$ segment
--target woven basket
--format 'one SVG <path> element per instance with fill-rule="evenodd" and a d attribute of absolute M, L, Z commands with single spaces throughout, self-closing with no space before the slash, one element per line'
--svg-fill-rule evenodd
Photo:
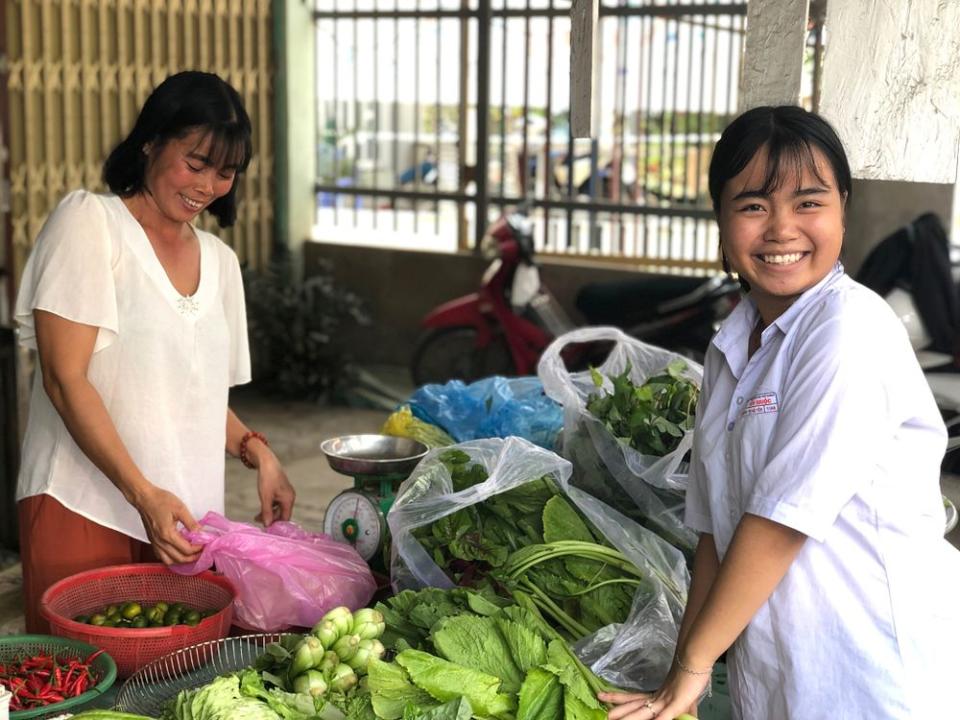
<path fill-rule="evenodd" d="M 14 661 L 24 656 L 29 657 L 41 654 L 52 655 L 63 661 L 75 659 L 84 660 L 96 651 L 96 648 L 84 642 L 67 638 L 41 635 L 0 636 L 0 664 Z M 111 688 L 117 678 L 117 669 L 115 663 L 108 653 L 100 653 L 91 664 L 97 682 L 93 688 L 78 696 L 37 708 L 10 712 L 10 720 L 20 720 L 58 715 L 72 708 L 76 708 L 91 701 Z"/>
<path fill-rule="evenodd" d="M 233 614 L 231 608 L 237 593 L 230 581 L 218 574 L 209 571 L 192 576 L 177 575 L 161 564 L 131 564 L 104 568 L 80 573 L 60 581 L 49 588 L 41 597 L 41 614 L 49 621 L 53 635 L 77 639 L 106 650 L 115 660 L 119 677 L 127 677 L 143 666 L 176 650 L 200 643 L 225 637 L 229 634 Z M 97 626 L 76 622 L 72 618 L 80 614 L 90 614 L 110 605 L 131 600 L 151 604 L 161 601 L 170 603 L 177 602 L 202 610 L 217 609 L 216 613 L 204 619 L 196 626 L 180 625 L 165 627 L 135 629 Z"/>

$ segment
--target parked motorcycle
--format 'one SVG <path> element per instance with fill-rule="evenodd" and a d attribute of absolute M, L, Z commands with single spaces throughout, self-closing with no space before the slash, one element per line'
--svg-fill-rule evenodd
<path fill-rule="evenodd" d="M 416 385 L 460 379 L 468 382 L 492 375 L 533 375 L 541 354 L 554 338 L 575 327 L 543 282 L 535 259 L 532 225 L 523 206 L 493 222 L 481 242 L 481 253 L 490 261 L 477 291 L 447 302 L 431 310 L 421 322 L 424 331 L 411 360 L 411 374 Z M 580 290 L 575 304 L 590 325 L 613 325 L 642 340 L 680 352 L 700 361 L 717 326 L 740 299 L 739 283 L 727 277 L 665 277 L 590 284 Z M 582 367 L 602 359 L 601 349 L 570 346 L 565 351 L 565 359 L 570 367 Z"/>

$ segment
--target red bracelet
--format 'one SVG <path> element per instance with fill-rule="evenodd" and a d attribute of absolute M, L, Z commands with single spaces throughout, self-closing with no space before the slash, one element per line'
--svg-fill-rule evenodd
<path fill-rule="evenodd" d="M 250 460 L 247 453 L 247 445 L 249 440 L 253 438 L 259 439 L 264 445 L 269 447 L 269 444 L 265 436 L 261 433 L 254 431 L 249 431 L 244 434 L 240 442 L 239 453 L 239 457 L 241 461 L 247 468 L 256 469 L 256 467 Z"/>

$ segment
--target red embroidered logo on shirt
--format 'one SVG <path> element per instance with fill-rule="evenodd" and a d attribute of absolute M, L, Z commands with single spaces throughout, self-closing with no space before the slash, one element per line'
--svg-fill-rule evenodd
<path fill-rule="evenodd" d="M 751 414 L 759 414 L 774 413 L 778 411 L 778 395 L 774 392 L 767 392 L 758 394 L 749 400 L 744 410 L 744 415 Z"/>

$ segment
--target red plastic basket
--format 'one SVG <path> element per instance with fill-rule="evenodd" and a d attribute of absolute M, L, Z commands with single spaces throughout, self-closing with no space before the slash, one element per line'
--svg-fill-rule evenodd
<path fill-rule="evenodd" d="M 118 676 L 127 677 L 143 666 L 181 648 L 225 637 L 229 634 L 233 613 L 233 602 L 237 594 L 231 582 L 219 574 L 208 571 L 192 576 L 177 575 L 161 564 L 131 564 L 86 571 L 61 580 L 46 590 L 41 599 L 41 613 L 49 623 L 53 635 L 76 639 L 106 650 L 116 662 Z M 181 625 L 166 627 L 136 629 L 95 626 L 74 621 L 76 615 L 96 612 L 108 605 L 129 600 L 147 603 L 164 602 L 179 602 L 198 609 L 219 609 L 216 613 L 194 626 Z"/>

